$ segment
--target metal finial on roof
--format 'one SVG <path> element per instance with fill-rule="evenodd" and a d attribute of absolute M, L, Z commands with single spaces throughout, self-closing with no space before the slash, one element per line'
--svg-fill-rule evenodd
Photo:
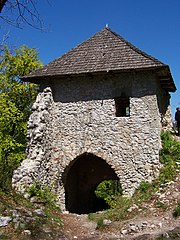
<path fill-rule="evenodd" d="M 106 24 L 106 28 L 108 28 L 108 24 Z"/>

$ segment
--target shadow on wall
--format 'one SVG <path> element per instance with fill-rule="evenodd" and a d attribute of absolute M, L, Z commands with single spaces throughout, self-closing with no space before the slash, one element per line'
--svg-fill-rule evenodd
<path fill-rule="evenodd" d="M 46 84 L 42 84 L 40 91 L 42 91 L 46 87 L 51 87 L 53 94 L 53 98 L 55 102 L 67 103 L 83 102 L 95 100 L 102 100 L 113 99 L 120 96 L 124 93 L 129 97 L 143 97 L 147 95 L 153 95 L 156 93 L 150 88 L 142 88 L 142 90 L 137 92 L 135 88 L 134 92 L 132 88 L 133 75 L 129 73 L 125 73 L 120 76 L 117 74 L 108 74 L 96 75 L 94 76 L 90 74 L 76 78 L 77 77 L 70 77 L 66 79 L 62 78 L 57 79 L 57 81 L 46 81 Z"/>
<path fill-rule="evenodd" d="M 111 166 L 106 163 L 106 161 L 90 153 L 85 153 L 73 160 L 65 170 L 63 176 L 63 181 L 65 189 L 65 198 L 66 210 L 72 213 L 82 214 L 100 211 L 108 208 L 108 206 L 104 200 L 96 197 L 94 192 L 99 183 L 105 180 L 119 180 L 115 172 L 111 167 Z"/>

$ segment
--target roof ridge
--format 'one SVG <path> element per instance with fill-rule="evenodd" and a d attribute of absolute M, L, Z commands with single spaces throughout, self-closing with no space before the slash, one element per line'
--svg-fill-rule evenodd
<path fill-rule="evenodd" d="M 165 64 L 156 58 L 145 52 L 141 50 L 134 45 L 123 37 L 110 29 L 109 27 L 107 27 L 103 28 L 107 30 L 117 37 L 122 41 L 127 44 L 127 47 L 128 45 L 131 49 L 147 58 L 157 63 L 157 62 L 164 65 L 165 66 L 167 66 L 167 64 Z"/>
<path fill-rule="evenodd" d="M 157 59 L 146 53 L 138 48 L 134 45 L 132 44 L 123 37 L 110 29 L 107 25 L 106 27 L 105 27 L 99 31 L 92 35 L 88 38 L 80 43 L 73 47 L 65 53 L 58 57 L 52 61 L 46 64 L 37 70 L 37 71 L 41 70 L 45 72 L 47 67 L 48 67 L 58 60 L 63 58 L 67 56 L 69 54 L 75 50 L 79 48 L 79 46 L 83 45 L 85 44 L 95 36 L 100 33 L 104 31 L 105 30 L 109 31 L 112 34 L 123 42 L 129 47 L 137 53 L 140 54 L 149 59 L 164 66 L 168 66 Z M 32 74 L 34 73 L 33 71 Z M 31 73 L 30 74 L 31 76 Z"/>

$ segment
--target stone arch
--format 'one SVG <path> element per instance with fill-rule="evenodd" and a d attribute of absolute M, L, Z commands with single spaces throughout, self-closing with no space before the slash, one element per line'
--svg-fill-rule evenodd
<path fill-rule="evenodd" d="M 66 208 L 69 212 L 81 214 L 99 211 L 108 207 L 103 200 L 97 198 L 94 192 L 99 183 L 104 180 L 108 180 L 110 179 L 115 180 L 119 180 L 115 172 L 107 162 L 101 158 L 91 153 L 83 153 L 83 154 L 75 158 L 66 168 L 63 174 L 62 178 L 65 190 L 65 202 Z"/>

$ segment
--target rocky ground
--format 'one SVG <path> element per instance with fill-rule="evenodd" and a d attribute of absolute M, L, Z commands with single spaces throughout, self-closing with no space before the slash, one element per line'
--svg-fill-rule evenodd
<path fill-rule="evenodd" d="M 137 240 L 156 239 L 157 237 L 161 237 L 161 239 L 180 239 L 180 218 L 174 218 L 173 215 L 174 208 L 180 199 L 180 173 L 174 181 L 169 183 L 166 189 L 160 189 L 160 191 L 156 193 L 156 198 L 149 203 L 143 204 L 141 208 L 137 207 L 136 205 L 132 206 L 129 210 L 130 213 L 136 209 L 139 213 L 134 218 L 124 221 L 119 222 L 114 222 L 104 219 L 102 226 L 98 229 L 97 225 L 94 221 L 89 221 L 87 215 L 80 215 L 64 213 L 62 216 L 64 223 L 64 234 L 67 239 L 92 240 L 113 240 L 117 239 L 130 240 Z"/>
<path fill-rule="evenodd" d="M 174 221 L 171 216 L 171 214 L 166 214 L 160 217 L 148 217 L 140 218 L 138 217 L 129 221 L 125 223 L 117 223 L 111 222 L 107 220 L 104 221 L 106 226 L 102 229 L 98 230 L 94 222 L 89 222 L 86 216 L 79 216 L 71 214 L 67 216 L 63 216 L 65 226 L 64 227 L 64 232 L 67 239 L 93 240 L 115 240 L 119 239 L 126 240 L 138 240 L 155 239 L 159 236 L 163 236 L 164 238 L 171 239 L 180 239 L 180 226 L 178 220 Z"/>
<path fill-rule="evenodd" d="M 121 221 L 111 221 L 105 218 L 99 227 L 96 221 L 89 220 L 88 215 L 83 215 L 71 214 L 67 212 L 61 213 L 55 211 L 53 216 L 48 216 L 48 221 L 47 219 L 46 212 L 38 204 L 33 210 L 26 207 L 22 207 L 12 206 L 4 209 L 3 215 L 0 216 L 0 239 L 25 240 L 51 240 L 49 239 L 58 240 L 70 240 L 74 239 L 85 240 L 144 240 L 152 240 L 157 238 L 162 239 L 176 240 L 180 239 L 180 218 L 173 217 L 173 212 L 180 198 L 180 175 L 179 173 L 175 180 L 167 184 L 167 186 L 161 189 L 156 193 L 156 197 L 148 203 L 143 203 L 141 207 L 139 207 L 135 204 L 129 208 L 129 220 Z M 59 216 L 63 220 L 59 222 Z M 134 211 L 136 211 L 136 215 L 134 218 Z M 131 219 L 131 213 L 133 217 Z"/>
<path fill-rule="evenodd" d="M 149 240 L 180 240 L 180 217 L 174 217 L 174 210 L 177 206 L 178 202 L 180 202 L 180 171 L 174 180 L 162 186 L 151 201 L 144 203 L 139 207 L 135 204 L 129 208 L 129 220 L 121 221 L 111 221 L 105 218 L 100 228 L 95 221 L 91 221 L 88 219 L 88 215 L 84 215 L 70 214 L 66 212 L 62 214 L 63 224 L 64 222 L 63 232 L 66 239 L 70 240 L 74 239 L 85 240 Z M 131 219 L 131 212 L 136 211 L 136 216 L 132 215 L 133 216 Z M 177 138 L 178 142 L 180 139 L 178 136 Z"/>
<path fill-rule="evenodd" d="M 81 214 L 83 215 L 72 214 L 67 212 L 61 213 L 57 210 L 47 211 L 42 202 L 36 202 L 31 203 L 27 202 L 15 195 L 7 195 L 3 193 L 0 193 L 0 239 L 21 240 L 70 240 L 74 239 L 83 240 L 159 240 L 180 240 L 180 217 L 174 217 L 174 210 L 180 200 L 180 171 L 177 175 L 174 181 L 164 184 L 150 201 L 142 203 L 140 207 L 134 204 L 128 209 L 128 219 L 120 221 L 111 221 L 108 219 L 103 218 L 101 224 L 94 220 L 89 220 L 88 215 Z"/>

